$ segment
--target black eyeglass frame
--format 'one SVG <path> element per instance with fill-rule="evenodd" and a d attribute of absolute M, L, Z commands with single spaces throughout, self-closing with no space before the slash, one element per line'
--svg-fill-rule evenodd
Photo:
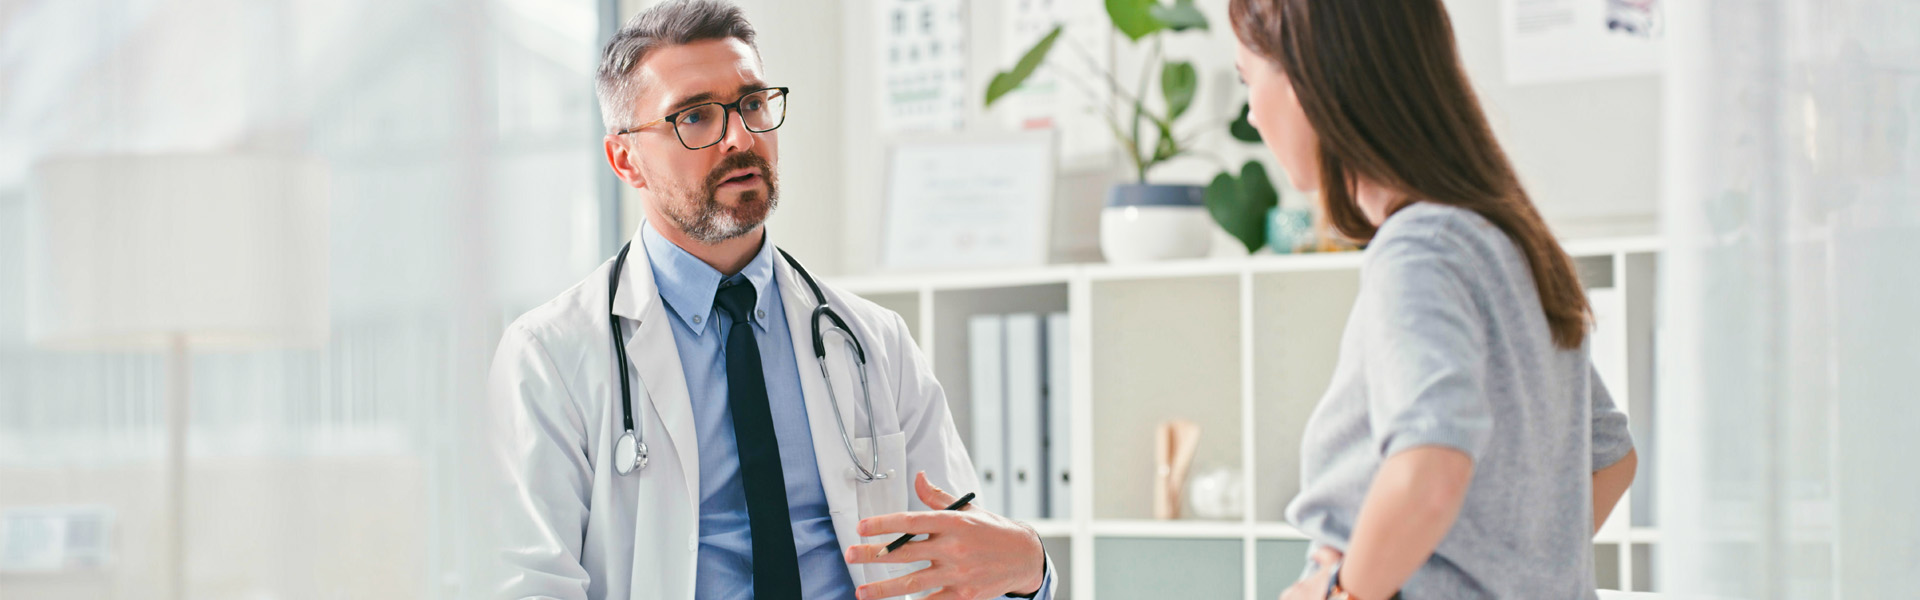
<path fill-rule="evenodd" d="M 693 105 L 673 112 L 659 119 L 637 126 L 621 130 L 614 135 L 626 135 L 665 122 L 673 125 L 676 138 L 688 150 L 698 150 L 716 145 L 725 139 L 732 115 L 740 112 L 740 103 L 748 97 L 768 91 L 778 91 L 781 99 L 781 108 L 780 119 L 771 127 L 761 130 L 756 130 L 743 118 L 743 127 L 753 133 L 763 133 L 777 129 L 783 125 L 786 115 L 785 99 L 790 93 L 790 87 L 766 87 L 744 93 L 734 101 L 729 103 L 707 102 Z M 720 106 L 722 113 L 721 134 L 712 142 L 696 147 L 688 143 L 678 128 L 680 118 L 683 114 L 710 105 Z"/>

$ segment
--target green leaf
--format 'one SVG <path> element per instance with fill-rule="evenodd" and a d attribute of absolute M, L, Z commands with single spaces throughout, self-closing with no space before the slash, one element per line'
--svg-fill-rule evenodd
<path fill-rule="evenodd" d="M 1189 108 L 1196 94 L 1198 83 L 1197 71 L 1192 63 L 1184 61 L 1171 61 L 1163 65 L 1161 76 L 1161 87 L 1168 111 L 1166 121 L 1171 122 L 1176 119 Z"/>
<path fill-rule="evenodd" d="M 1278 192 L 1268 177 L 1264 168 L 1258 161 L 1247 161 L 1238 177 L 1229 172 L 1219 173 L 1206 189 L 1205 199 L 1209 212 L 1218 223 L 1245 246 L 1248 252 L 1253 252 L 1266 243 L 1266 223 L 1269 211 L 1278 204 Z"/>
<path fill-rule="evenodd" d="M 1222 228 L 1249 248 L 1249 253 L 1258 247 L 1247 243 L 1253 233 L 1247 226 L 1248 220 L 1240 216 L 1240 182 L 1229 172 L 1220 172 L 1207 186 L 1204 193 L 1204 199 L 1210 214 Z"/>
<path fill-rule="evenodd" d="M 996 73 L 991 80 L 988 87 L 985 102 L 989 107 L 1000 98 L 1013 91 L 1026 81 L 1044 60 L 1062 31 L 1062 26 L 1055 26 L 1047 35 L 1042 38 L 1019 59 L 1014 67 L 1008 71 Z"/>
<path fill-rule="evenodd" d="M 1106 9 L 1115 28 L 1124 34 L 1132 41 L 1137 41 L 1146 36 L 1163 29 L 1167 26 L 1153 15 L 1152 8 L 1156 6 L 1155 0 L 1105 0 Z"/>
<path fill-rule="evenodd" d="M 1278 205 L 1279 197 L 1277 189 L 1268 175 L 1262 163 L 1251 159 L 1243 167 L 1241 177 L 1243 196 L 1253 207 L 1257 208 L 1263 226 L 1268 211 Z"/>
<path fill-rule="evenodd" d="M 1155 4 L 1151 6 L 1149 11 L 1152 16 L 1164 24 L 1166 28 L 1177 32 L 1191 29 L 1208 30 L 1208 23 L 1203 13 L 1194 5 L 1193 0 L 1177 0 L 1174 5 L 1170 6 Z"/>
<path fill-rule="evenodd" d="M 1261 135 L 1251 124 L 1249 119 L 1250 109 L 1250 104 L 1244 104 L 1238 117 L 1230 123 L 1229 130 L 1232 137 L 1243 142 L 1261 142 Z"/>

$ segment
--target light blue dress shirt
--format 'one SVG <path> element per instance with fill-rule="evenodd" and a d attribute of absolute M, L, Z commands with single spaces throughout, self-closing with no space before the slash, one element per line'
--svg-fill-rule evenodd
<path fill-rule="evenodd" d="M 778 441 L 804 599 L 852 599 L 855 588 L 836 538 L 819 474 L 795 356 L 775 273 L 775 247 L 767 241 L 743 271 L 729 278 L 664 238 L 647 222 L 642 233 L 652 272 L 668 313 L 691 399 L 700 462 L 699 519 L 696 596 L 700 600 L 752 598 L 752 553 L 749 521 L 728 398 L 725 341 L 733 324 L 728 316 L 714 307 L 715 294 L 724 281 L 746 279 L 757 291 L 753 325 L 763 366 L 768 400 Z"/>
<path fill-rule="evenodd" d="M 698 600 L 752 598 L 751 536 L 729 403 L 724 342 L 734 323 L 712 305 L 722 283 L 744 279 L 756 289 L 754 326 L 779 447 L 804 599 L 853 599 L 855 586 L 838 544 L 819 474 L 795 355 L 775 273 L 775 247 L 767 240 L 745 268 L 729 278 L 658 234 L 650 223 L 642 223 L 642 239 L 659 292 L 666 305 L 692 403 L 701 472 L 699 539 L 695 592 Z M 1048 570 L 1042 590 L 1051 586 L 1054 575 Z M 1046 592 L 1038 600 L 1051 600 Z"/>

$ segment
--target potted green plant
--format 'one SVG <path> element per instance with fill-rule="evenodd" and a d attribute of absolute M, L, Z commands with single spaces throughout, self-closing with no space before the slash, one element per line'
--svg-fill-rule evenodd
<path fill-rule="evenodd" d="M 1102 248 L 1109 261 L 1120 262 L 1205 256 L 1211 245 L 1211 219 L 1252 251 L 1265 243 L 1267 211 L 1277 204 L 1278 193 L 1260 163 L 1250 160 L 1236 172 L 1225 169 L 1207 186 L 1148 183 L 1154 168 L 1176 158 L 1195 154 L 1193 139 L 1175 131 L 1193 105 L 1199 86 L 1199 75 L 1192 62 L 1165 56 L 1164 36 L 1191 31 L 1208 31 L 1207 19 L 1190 0 L 1175 0 L 1170 5 L 1154 0 L 1105 0 L 1105 7 L 1112 27 L 1135 45 L 1150 44 L 1136 87 L 1125 86 L 1115 72 L 1087 62 L 1115 98 L 1101 113 L 1117 146 L 1126 157 L 1134 178 L 1110 186 L 1102 221 Z M 1010 69 L 995 74 L 987 87 L 985 100 L 988 107 L 1021 87 L 1049 58 L 1064 29 L 1058 25 L 1029 48 Z M 1258 135 L 1245 123 L 1245 109 L 1228 127 L 1236 139 L 1258 141 Z M 1156 82 L 1161 102 L 1155 107 L 1147 102 Z"/>

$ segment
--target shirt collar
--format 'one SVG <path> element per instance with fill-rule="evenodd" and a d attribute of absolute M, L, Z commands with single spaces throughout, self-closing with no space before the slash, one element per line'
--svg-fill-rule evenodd
<path fill-rule="evenodd" d="M 771 302 L 778 294 L 773 262 L 774 246 L 769 235 L 764 235 L 760 249 L 742 271 L 730 278 L 660 235 L 649 222 L 642 222 L 642 237 L 657 286 L 670 311 L 676 314 L 695 336 L 700 336 L 715 314 L 714 300 L 721 283 L 743 279 L 753 284 L 756 294 L 754 323 L 764 334 L 766 330 L 765 315 L 772 314 Z"/>

